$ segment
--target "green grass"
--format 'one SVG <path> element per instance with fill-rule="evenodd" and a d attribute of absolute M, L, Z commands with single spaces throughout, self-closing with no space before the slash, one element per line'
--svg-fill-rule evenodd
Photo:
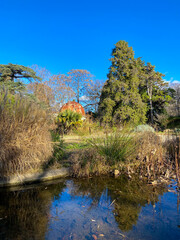
<path fill-rule="evenodd" d="M 104 138 L 99 138 L 89 139 L 88 142 L 91 146 L 95 148 L 95 149 L 98 153 L 106 158 L 108 164 L 110 165 L 114 165 L 118 163 L 127 161 L 131 158 L 136 154 L 137 144 L 135 140 L 134 135 L 128 131 L 120 131 L 110 135 L 107 134 Z"/>
<path fill-rule="evenodd" d="M 64 149 L 67 150 L 79 149 L 83 149 L 87 148 L 91 146 L 89 143 L 83 142 L 79 142 L 81 143 L 65 143 L 64 145 Z"/>

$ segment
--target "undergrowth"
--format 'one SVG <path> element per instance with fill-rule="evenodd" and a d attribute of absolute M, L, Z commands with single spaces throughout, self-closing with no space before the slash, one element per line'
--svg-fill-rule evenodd
<path fill-rule="evenodd" d="M 88 140 L 88 142 L 100 155 L 105 157 L 106 160 L 109 165 L 114 165 L 119 163 L 120 162 L 124 162 L 126 161 L 134 158 L 136 153 L 137 147 L 137 142 L 136 142 L 133 134 L 126 130 L 122 130 L 124 131 L 118 131 L 112 134 L 108 134 L 103 138 L 93 138 Z"/>
<path fill-rule="evenodd" d="M 0 94 L 0 177 L 9 176 L 15 174 L 24 173 L 30 171 L 32 172 L 41 169 L 42 165 L 50 159 L 53 150 L 51 136 L 49 131 L 50 125 L 50 120 L 49 115 L 47 111 L 31 101 L 27 98 L 18 94 L 12 95 L 7 90 L 1 89 Z"/>

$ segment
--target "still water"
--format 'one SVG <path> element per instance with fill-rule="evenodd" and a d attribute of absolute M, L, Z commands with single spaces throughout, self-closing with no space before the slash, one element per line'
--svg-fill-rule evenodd
<path fill-rule="evenodd" d="M 163 239 L 161 240 L 180 239 L 180 225 L 179 196 L 176 190 L 176 184 L 172 181 L 171 185 L 167 186 L 163 185 L 157 187 L 140 182 L 136 179 L 129 180 L 123 176 L 117 179 L 111 178 L 93 178 L 80 180 L 68 179 L 60 180 L 52 183 L 48 183 L 37 185 L 31 185 L 19 188 L 5 189 L 0 189 L 0 239 L 5 240 L 39 240 L 43 239 L 60 240 L 67 240 L 71 239 L 75 240 L 118 239 Z"/>

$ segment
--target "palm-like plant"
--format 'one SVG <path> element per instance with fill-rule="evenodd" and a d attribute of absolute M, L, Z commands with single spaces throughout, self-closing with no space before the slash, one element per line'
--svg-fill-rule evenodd
<path fill-rule="evenodd" d="M 56 121 L 57 127 L 59 132 L 63 133 L 67 133 L 74 128 L 78 128 L 77 127 L 82 125 L 83 120 L 82 119 L 82 115 L 79 113 L 70 110 L 66 110 L 64 111 L 59 113 L 56 119 Z"/>

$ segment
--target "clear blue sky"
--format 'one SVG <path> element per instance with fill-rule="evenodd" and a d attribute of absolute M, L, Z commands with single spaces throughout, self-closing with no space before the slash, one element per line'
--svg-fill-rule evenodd
<path fill-rule="evenodd" d="M 120 40 L 125 40 L 132 46 L 136 57 L 142 57 L 146 62 L 150 62 L 155 65 L 157 70 L 165 74 L 167 80 L 173 79 L 180 81 L 180 0 L 107 0 L 51 0 L 0 0 L 0 64 L 14 63 L 29 66 L 33 64 L 37 64 L 48 69 L 53 73 L 65 73 L 72 69 L 87 69 L 99 79 L 105 80 L 110 64 L 109 58 L 115 43 Z"/>

